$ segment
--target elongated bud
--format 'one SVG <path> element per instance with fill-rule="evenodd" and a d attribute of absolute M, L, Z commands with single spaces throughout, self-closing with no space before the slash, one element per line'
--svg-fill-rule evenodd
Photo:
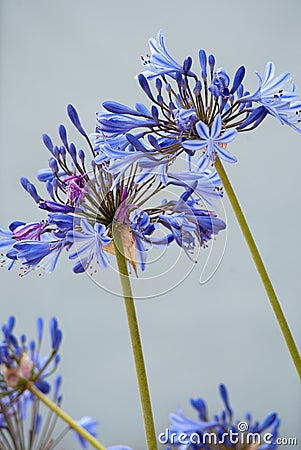
<path fill-rule="evenodd" d="M 138 80 L 141 87 L 148 97 L 153 101 L 155 101 L 155 100 L 151 91 L 148 83 L 144 75 L 140 74 L 138 76 Z"/>
<path fill-rule="evenodd" d="M 67 149 L 68 147 L 67 132 L 65 126 L 61 124 L 59 127 L 59 134 L 62 141 L 62 142 Z"/>
<path fill-rule="evenodd" d="M 49 166 L 55 175 L 56 174 L 57 174 L 59 169 L 58 168 L 57 160 L 54 158 L 50 158 L 49 161 Z"/>
<path fill-rule="evenodd" d="M 204 81 L 207 79 L 207 56 L 205 50 L 201 49 L 199 52 L 199 58 L 201 69 L 201 75 Z"/>
<path fill-rule="evenodd" d="M 77 129 L 83 136 L 87 136 L 87 135 L 81 124 L 78 114 L 76 110 L 73 106 L 74 105 L 69 104 L 67 107 L 67 112 L 70 119 L 73 124 Z"/>
<path fill-rule="evenodd" d="M 43 134 L 42 137 L 43 142 L 48 150 L 52 153 L 53 151 L 53 144 L 51 139 L 49 135 L 45 134 Z"/>
<path fill-rule="evenodd" d="M 189 56 L 184 60 L 183 65 L 183 70 L 184 74 L 190 73 L 188 72 L 190 71 L 192 64 L 192 58 Z"/>
<path fill-rule="evenodd" d="M 210 69 L 211 74 L 213 74 L 215 65 L 215 58 L 213 54 L 210 54 L 208 58 L 208 62 Z"/>

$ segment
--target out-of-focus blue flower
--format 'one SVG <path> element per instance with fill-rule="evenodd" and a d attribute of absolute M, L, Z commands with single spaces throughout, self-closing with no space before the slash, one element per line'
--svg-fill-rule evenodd
<path fill-rule="evenodd" d="M 243 420 L 235 420 L 230 405 L 227 391 L 225 385 L 220 385 L 220 395 L 226 408 L 218 415 L 214 415 L 213 420 L 209 419 L 205 401 L 201 398 L 190 400 L 192 407 L 198 412 L 198 420 L 193 420 L 184 415 L 182 410 L 178 409 L 177 414 L 171 414 L 170 417 L 172 424 L 165 432 L 160 435 L 160 442 L 168 444 L 169 448 L 178 448 L 182 450 L 193 450 L 204 449 L 208 450 L 220 448 L 232 448 L 236 449 L 245 448 L 255 448 L 259 450 L 265 450 L 277 448 L 276 440 L 278 436 L 278 430 L 280 421 L 276 413 L 269 413 L 262 423 L 258 421 L 253 421 L 251 415 L 247 412 Z"/>
<path fill-rule="evenodd" d="M 97 437 L 97 433 L 96 429 L 98 425 L 98 422 L 88 416 L 85 416 L 76 422 L 95 438 Z M 78 432 L 74 431 L 74 433 L 78 440 L 80 444 L 84 449 L 88 448 L 88 443 Z"/>
<path fill-rule="evenodd" d="M 113 446 L 107 447 L 107 449 L 105 450 L 133 450 L 130 447 L 122 445 L 115 445 Z"/>
<path fill-rule="evenodd" d="M 58 418 L 52 411 L 48 411 L 46 417 L 43 418 L 43 410 L 40 399 L 30 392 L 28 385 L 32 383 L 46 395 L 52 390 L 52 401 L 60 408 L 62 401 L 62 396 L 60 392 L 62 378 L 59 374 L 54 378 L 53 385 L 49 381 L 50 377 L 55 371 L 59 362 L 58 352 L 62 338 L 62 332 L 59 328 L 56 317 L 50 320 L 51 354 L 46 357 L 41 357 L 41 348 L 43 336 L 44 323 L 42 318 L 37 318 L 37 340 L 28 341 L 23 333 L 19 340 L 14 333 L 15 319 L 12 315 L 2 327 L 4 338 L 0 346 L 0 450 L 16 448 L 35 450 L 55 448 L 59 444 L 69 428 L 68 426 L 63 432 L 55 433 L 55 426 Z M 95 429 L 97 422 L 86 415 L 77 422 L 95 437 L 96 433 Z M 79 434 L 75 433 L 83 448 L 87 448 L 87 443 Z"/>
<path fill-rule="evenodd" d="M 50 388 L 46 378 L 56 370 L 59 360 L 58 352 L 62 338 L 62 333 L 58 326 L 57 320 L 53 318 L 50 323 L 51 347 L 51 352 L 49 356 L 43 358 L 40 352 L 43 329 L 43 320 L 38 317 L 37 324 L 37 342 L 32 340 L 28 343 L 24 333 L 19 339 L 14 335 L 13 331 L 15 324 L 15 319 L 13 316 L 9 318 L 7 323 L 2 326 L 2 331 L 5 338 L 0 345 L 0 365 L 2 377 L 0 383 L 14 389 L 18 387 L 23 388 L 27 381 L 33 383 L 46 394 Z"/>

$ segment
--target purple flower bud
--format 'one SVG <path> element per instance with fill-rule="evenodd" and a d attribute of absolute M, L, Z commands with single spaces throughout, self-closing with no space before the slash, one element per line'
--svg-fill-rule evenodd
<path fill-rule="evenodd" d="M 151 145 L 157 150 L 161 150 L 160 146 L 157 140 L 154 136 L 150 134 L 149 136 L 148 134 L 148 140 Z"/>
<path fill-rule="evenodd" d="M 60 152 L 58 146 L 54 146 L 53 150 L 53 154 L 56 159 L 60 158 L 59 157 Z"/>
<path fill-rule="evenodd" d="M 20 180 L 20 182 L 23 188 L 27 191 L 27 187 L 30 183 L 30 181 L 25 177 L 21 177 Z"/>
<path fill-rule="evenodd" d="M 53 186 L 52 182 L 49 180 L 47 180 L 46 183 L 46 188 L 48 193 L 52 200 L 56 199 L 55 198 L 54 195 Z"/>
<path fill-rule="evenodd" d="M 65 147 L 68 148 L 67 132 L 65 126 L 61 124 L 59 127 L 59 134 L 62 141 Z"/>
<path fill-rule="evenodd" d="M 29 348 L 31 352 L 31 359 L 35 359 L 35 354 L 34 356 L 36 346 L 34 341 L 33 340 L 29 342 Z"/>
<path fill-rule="evenodd" d="M 43 200 L 39 195 L 35 187 L 32 183 L 29 183 L 27 186 L 27 192 L 29 193 L 36 203 L 38 203 L 42 201 Z"/>
<path fill-rule="evenodd" d="M 75 208 L 71 206 L 67 205 L 63 205 L 53 201 L 49 201 L 47 200 L 39 203 L 39 208 L 45 210 L 46 210 L 49 212 L 54 212 L 71 213 L 75 211 Z"/>
<path fill-rule="evenodd" d="M 226 389 L 225 385 L 221 384 L 220 387 L 220 394 L 225 405 L 228 413 L 229 414 L 230 422 L 232 419 L 233 412 L 229 404 L 228 394 Z"/>
<path fill-rule="evenodd" d="M 274 412 L 273 412 L 269 414 L 268 415 L 261 425 L 259 427 L 257 431 L 259 433 L 260 433 L 273 424 L 277 418 L 277 414 Z"/>
<path fill-rule="evenodd" d="M 34 434 L 38 434 L 40 432 L 42 421 L 42 415 L 37 413 L 35 422 L 34 427 Z"/>
<path fill-rule="evenodd" d="M 163 85 L 161 80 L 162 79 L 158 78 L 156 80 L 156 88 L 159 94 L 161 94 L 162 86 Z"/>
<path fill-rule="evenodd" d="M 153 96 L 146 78 L 141 74 L 138 75 L 138 80 L 141 87 L 146 94 L 150 99 L 150 100 L 155 101 Z"/>
<path fill-rule="evenodd" d="M 214 55 L 210 54 L 208 58 L 208 62 L 210 69 L 211 74 L 213 74 L 215 65 L 215 59 Z"/>
<path fill-rule="evenodd" d="M 81 124 L 78 114 L 75 108 L 70 104 L 67 107 L 67 112 L 70 119 L 73 124 L 77 129 L 83 136 L 87 136 L 87 135 Z"/>
<path fill-rule="evenodd" d="M 235 93 L 239 86 L 240 86 L 245 74 L 245 68 L 244 66 L 240 66 L 237 70 L 235 74 L 232 89 L 231 87 L 230 94 L 231 94 Z"/>
<path fill-rule="evenodd" d="M 199 419 L 205 421 L 207 417 L 207 407 L 205 401 L 201 398 L 200 398 L 196 400 L 192 399 L 190 401 L 192 406 L 199 412 Z"/>
<path fill-rule="evenodd" d="M 49 383 L 44 380 L 37 380 L 34 384 L 42 393 L 47 394 L 48 394 L 50 390 L 50 386 Z"/>
<path fill-rule="evenodd" d="M 49 161 L 49 166 L 55 175 L 56 174 L 57 174 L 59 169 L 58 167 L 57 160 L 54 158 L 50 158 Z"/>
<path fill-rule="evenodd" d="M 76 164 L 77 160 L 77 153 L 75 145 L 72 142 L 70 145 L 69 152 L 72 159 L 75 164 Z"/>
<path fill-rule="evenodd" d="M 53 350 L 57 351 L 60 345 L 62 338 L 62 334 L 61 330 L 58 329 L 58 323 L 56 318 L 52 318 L 50 322 L 50 331 L 52 347 Z"/>
<path fill-rule="evenodd" d="M 37 331 L 38 341 L 41 341 L 42 340 L 43 328 L 43 320 L 40 316 L 37 320 Z"/>
<path fill-rule="evenodd" d="M 54 191 L 56 191 L 58 189 L 59 183 L 58 179 L 54 178 L 52 182 Z"/>
<path fill-rule="evenodd" d="M 14 230 L 20 226 L 26 225 L 26 223 L 24 222 L 19 221 L 15 221 L 11 223 L 10 222 L 9 229 L 9 230 L 13 232 Z"/>
<path fill-rule="evenodd" d="M 85 161 L 85 153 L 81 148 L 78 153 L 79 158 L 81 161 L 83 165 Z"/>
<path fill-rule="evenodd" d="M 66 156 L 66 147 L 62 146 L 60 146 L 59 150 L 59 154 L 61 155 L 64 160 L 65 160 Z"/>
<path fill-rule="evenodd" d="M 58 399 L 59 395 L 59 391 L 62 383 L 62 377 L 59 375 L 55 378 L 54 383 L 54 398 L 57 399 Z"/>
<path fill-rule="evenodd" d="M 44 143 L 48 150 L 52 153 L 53 151 L 53 144 L 51 139 L 49 135 L 45 134 L 43 134 L 42 137 L 42 139 Z"/>
<path fill-rule="evenodd" d="M 126 137 L 129 142 L 139 151 L 144 152 L 144 153 L 148 151 L 144 148 L 144 147 L 142 143 L 134 136 L 130 134 L 126 134 Z"/>
<path fill-rule="evenodd" d="M 162 95 L 157 95 L 157 101 L 161 106 L 164 102 L 164 100 L 162 96 Z"/>
<path fill-rule="evenodd" d="M 157 123 L 159 120 L 159 114 L 158 109 L 154 106 L 152 106 L 151 111 L 152 116 Z"/>
<path fill-rule="evenodd" d="M 260 106 L 253 110 L 249 116 L 237 127 L 238 131 L 240 129 L 242 129 L 253 123 L 255 123 L 257 127 L 261 122 L 262 122 L 267 115 L 268 111 L 267 110 L 264 106 Z"/>
<path fill-rule="evenodd" d="M 184 74 L 188 74 L 191 68 L 192 64 L 192 59 L 190 56 L 186 58 L 183 63 L 183 70 Z"/>
<path fill-rule="evenodd" d="M 79 260 L 73 267 L 73 272 L 77 274 L 77 273 L 81 273 L 85 272 L 85 268 Z"/>
<path fill-rule="evenodd" d="M 200 80 L 199 79 L 196 83 L 193 91 L 195 96 L 197 97 L 200 96 L 202 88 L 202 84 Z"/>
<path fill-rule="evenodd" d="M 8 334 L 11 334 L 15 325 L 16 320 L 14 316 L 10 316 L 7 323 L 7 330 Z"/>
<path fill-rule="evenodd" d="M 200 65 L 202 70 L 201 73 L 203 79 L 204 81 L 207 77 L 207 56 L 205 50 L 201 49 L 199 52 L 199 57 Z"/>

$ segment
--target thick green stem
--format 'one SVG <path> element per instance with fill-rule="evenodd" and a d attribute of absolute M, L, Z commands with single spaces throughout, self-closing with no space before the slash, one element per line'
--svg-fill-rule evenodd
<path fill-rule="evenodd" d="M 269 299 L 275 315 L 297 371 L 301 380 L 301 358 L 285 317 L 274 289 L 255 242 L 245 218 L 235 193 L 228 177 L 220 160 L 217 158 L 215 166 L 227 194 L 241 229 L 246 241 L 259 274 Z"/>
<path fill-rule="evenodd" d="M 41 401 L 49 408 L 58 416 L 62 419 L 73 429 L 78 433 L 96 449 L 101 450 L 106 450 L 106 448 L 101 444 L 89 433 L 75 421 L 66 413 L 46 396 L 37 388 L 35 387 L 33 383 L 28 382 L 26 386 L 27 389 Z"/>
<path fill-rule="evenodd" d="M 145 431 L 148 450 L 157 450 L 157 442 L 154 424 L 150 395 L 148 385 L 143 353 L 135 307 L 128 271 L 126 259 L 124 253 L 124 248 L 120 226 L 117 221 L 113 226 L 113 234 L 116 257 L 119 271 L 127 317 L 131 340 L 132 347 L 134 358 L 141 404 L 142 408 Z"/>

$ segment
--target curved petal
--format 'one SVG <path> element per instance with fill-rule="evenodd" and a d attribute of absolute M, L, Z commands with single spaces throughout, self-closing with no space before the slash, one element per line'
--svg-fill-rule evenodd
<path fill-rule="evenodd" d="M 221 131 L 222 126 L 222 122 L 220 114 L 218 114 L 215 118 L 212 125 L 210 132 L 210 137 L 216 139 L 214 138 L 218 137 Z"/>
<path fill-rule="evenodd" d="M 199 140 L 188 140 L 182 142 L 182 147 L 185 149 L 193 151 L 200 150 L 207 146 L 208 145 L 207 141 Z"/>
<path fill-rule="evenodd" d="M 235 129 L 231 129 L 227 130 L 219 137 L 215 139 L 215 142 L 220 143 L 224 143 L 226 144 L 232 142 L 236 137 L 238 133 Z"/>
<path fill-rule="evenodd" d="M 196 129 L 198 134 L 200 138 L 208 140 L 210 137 L 210 133 L 208 125 L 201 121 L 200 121 L 196 123 Z"/>
<path fill-rule="evenodd" d="M 215 151 L 217 152 L 221 159 L 225 160 L 226 162 L 233 163 L 237 162 L 237 158 L 229 152 L 224 148 L 217 144 L 215 144 Z"/>

